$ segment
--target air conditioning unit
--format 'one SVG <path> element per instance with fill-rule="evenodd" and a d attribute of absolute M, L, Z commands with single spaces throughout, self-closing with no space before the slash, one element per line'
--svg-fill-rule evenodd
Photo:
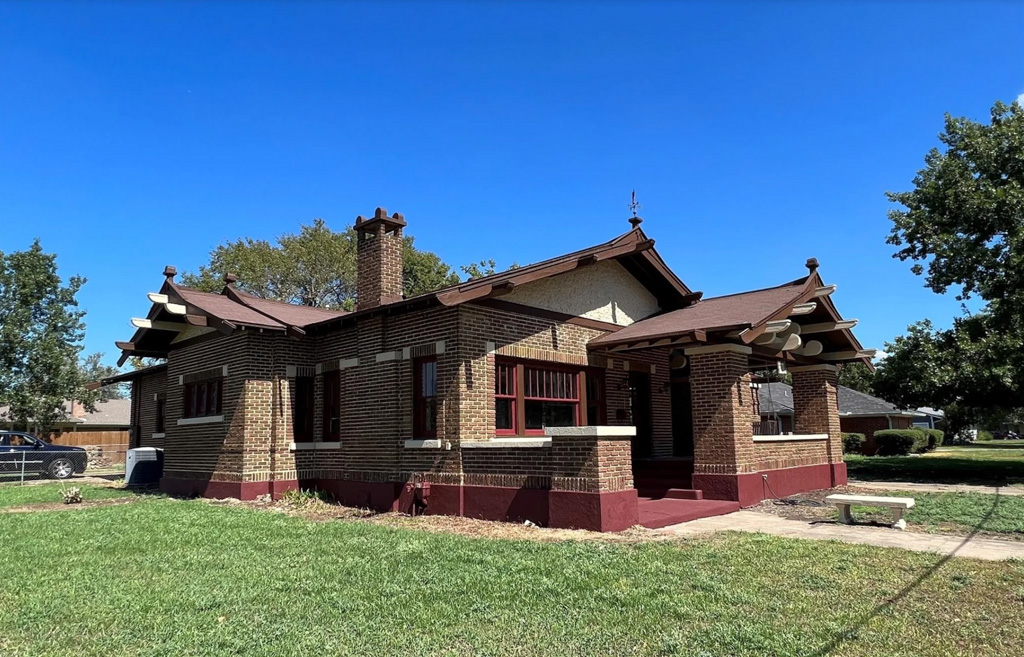
<path fill-rule="evenodd" d="M 141 447 L 128 450 L 126 455 L 125 474 L 125 484 L 129 486 L 145 486 L 158 484 L 163 472 L 164 450 L 152 447 Z"/>

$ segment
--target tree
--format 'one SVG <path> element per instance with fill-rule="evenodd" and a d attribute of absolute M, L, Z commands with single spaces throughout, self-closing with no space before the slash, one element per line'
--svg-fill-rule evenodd
<path fill-rule="evenodd" d="M 926 167 L 917 173 L 912 191 L 887 193 L 888 200 L 901 204 L 904 209 L 893 209 L 888 213 L 894 225 L 887 242 L 900 248 L 893 257 L 916 262 L 911 270 L 920 275 L 926 271 L 922 261 L 927 261 L 926 286 L 943 295 L 951 286 L 959 286 L 958 300 L 978 295 L 988 303 L 993 321 L 1005 321 L 1024 313 L 1024 140 L 1024 110 L 1018 101 L 1009 106 L 997 101 L 991 111 L 991 124 L 985 125 L 963 118 L 945 117 L 945 131 L 938 137 L 947 150 L 932 149 L 925 158 Z"/>
<path fill-rule="evenodd" d="M 318 307 L 350 309 L 354 307 L 356 290 L 356 232 L 351 226 L 341 232 L 332 231 L 322 219 L 315 219 L 312 224 L 301 226 L 298 234 L 284 234 L 274 242 L 244 238 L 220 245 L 211 252 L 209 263 L 200 267 L 198 273 L 185 273 L 181 279 L 184 285 L 205 291 L 220 291 L 225 274 L 232 273 L 239 277 L 236 286 L 243 291 L 259 297 Z M 403 291 L 406 296 L 413 296 L 459 282 L 459 278 L 435 253 L 415 249 L 413 237 L 405 235 L 403 257 Z"/>
<path fill-rule="evenodd" d="M 84 382 L 93 382 L 120 374 L 120 370 L 116 366 L 105 365 L 101 362 L 104 354 L 99 351 L 84 358 L 79 366 Z M 124 384 L 104 386 L 96 391 L 97 401 L 104 401 L 112 399 L 124 399 L 130 395 Z"/>
<path fill-rule="evenodd" d="M 903 206 L 888 213 L 894 225 L 887 242 L 899 248 L 893 257 L 913 261 L 912 272 L 925 276 L 926 285 L 940 295 L 957 286 L 957 298 L 964 301 L 976 295 L 987 302 L 982 312 L 957 318 L 950 329 L 936 330 L 928 320 L 911 326 L 906 334 L 885 345 L 888 355 L 875 377 L 874 388 L 885 398 L 904 407 L 926 405 L 945 409 L 950 427 L 1008 413 L 1024 406 L 1024 241 L 1024 110 L 1018 102 L 1008 105 L 996 101 L 991 111 L 991 122 L 987 125 L 964 118 L 945 117 L 945 130 L 939 137 L 946 150 L 932 149 L 925 158 L 925 167 L 916 174 L 913 191 L 887 193 L 888 199 Z"/>
<path fill-rule="evenodd" d="M 495 260 L 490 259 L 488 260 L 482 260 L 478 262 L 460 266 L 460 268 L 469 280 L 485 277 L 497 273 Z M 512 263 L 508 269 L 509 271 L 521 267 L 516 263 Z"/>
<path fill-rule="evenodd" d="M 81 401 L 89 411 L 94 409 L 95 395 L 84 390 L 84 380 L 78 362 L 85 326 L 83 321 L 84 311 L 78 309 L 76 294 L 85 282 L 81 276 L 71 276 L 64 285 L 57 271 L 56 255 L 43 253 L 40 243 L 37 239 L 28 250 L 6 254 L 0 251 L 0 405 L 10 406 L 5 417 L 16 425 L 44 430 L 67 417 L 65 406 L 67 400 Z"/>
<path fill-rule="evenodd" d="M 870 369 L 862 363 L 848 363 L 841 366 L 838 373 L 838 383 L 843 386 L 871 395 L 876 394 L 873 388 L 874 379 L 874 375 Z"/>

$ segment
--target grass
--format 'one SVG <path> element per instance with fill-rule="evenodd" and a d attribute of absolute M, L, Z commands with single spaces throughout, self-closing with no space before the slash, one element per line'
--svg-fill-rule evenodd
<path fill-rule="evenodd" d="M 849 454 L 844 456 L 850 477 L 862 480 L 973 484 L 984 485 L 1009 485 L 1024 484 L 1024 447 L 1005 444 L 1011 441 L 996 441 L 995 444 L 977 443 L 970 445 L 941 447 L 933 452 L 916 457 L 892 457 L 866 456 Z"/>
<path fill-rule="evenodd" d="M 61 490 L 62 484 L 56 483 L 30 485 L 6 484 L 0 485 L 0 509 L 29 504 L 50 503 L 57 503 L 62 501 Z M 81 484 L 70 482 L 62 485 L 66 488 L 77 487 L 81 490 L 84 501 L 130 497 L 135 493 L 125 489 L 93 484 Z"/>
<path fill-rule="evenodd" d="M 1019 563 L 979 562 L 890 549 L 731 533 L 689 542 L 623 545 L 598 542 L 541 542 L 479 539 L 353 522 L 314 522 L 294 516 L 193 501 L 151 498 L 125 506 L 15 514 L 1 518 L 4 549 L 0 551 L 0 652 L 8 657 L 31 655 L 300 655 L 304 654 L 551 655 L 1017 655 L 1024 644 L 1024 567 Z"/>
<path fill-rule="evenodd" d="M 1024 539 L 1024 496 L 1010 496 L 979 493 L 931 493 L 892 491 L 878 491 L 878 495 L 915 498 L 915 506 L 906 513 L 907 522 L 932 531 L 950 531 L 960 533 L 967 533 L 975 529 L 993 533 L 1008 534 L 1015 538 Z M 858 519 L 872 519 L 887 523 L 891 521 L 891 515 L 888 510 L 875 507 L 855 507 L 851 510 Z"/>

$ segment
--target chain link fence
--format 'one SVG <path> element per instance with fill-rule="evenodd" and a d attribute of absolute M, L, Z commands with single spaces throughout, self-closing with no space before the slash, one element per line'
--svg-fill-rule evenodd
<path fill-rule="evenodd" d="M 129 445 L 82 445 L 81 450 L 73 449 L 62 449 L 60 445 L 50 445 L 45 449 L 36 449 L 13 446 L 0 447 L 0 485 L 11 483 L 23 483 L 41 480 L 73 479 L 85 476 L 102 476 L 108 478 L 112 476 L 124 475 L 126 455 Z"/>

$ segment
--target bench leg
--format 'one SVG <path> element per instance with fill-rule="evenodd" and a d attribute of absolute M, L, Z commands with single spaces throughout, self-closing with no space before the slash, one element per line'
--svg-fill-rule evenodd
<path fill-rule="evenodd" d="M 851 505 L 847 504 L 842 504 L 838 506 L 840 516 L 839 521 L 843 524 L 853 524 L 854 520 L 850 512 Z"/>
<path fill-rule="evenodd" d="M 893 516 L 893 521 L 892 528 L 900 530 L 905 530 L 906 526 L 906 522 L 903 518 L 904 510 L 903 508 L 896 507 L 891 509 Z"/>

